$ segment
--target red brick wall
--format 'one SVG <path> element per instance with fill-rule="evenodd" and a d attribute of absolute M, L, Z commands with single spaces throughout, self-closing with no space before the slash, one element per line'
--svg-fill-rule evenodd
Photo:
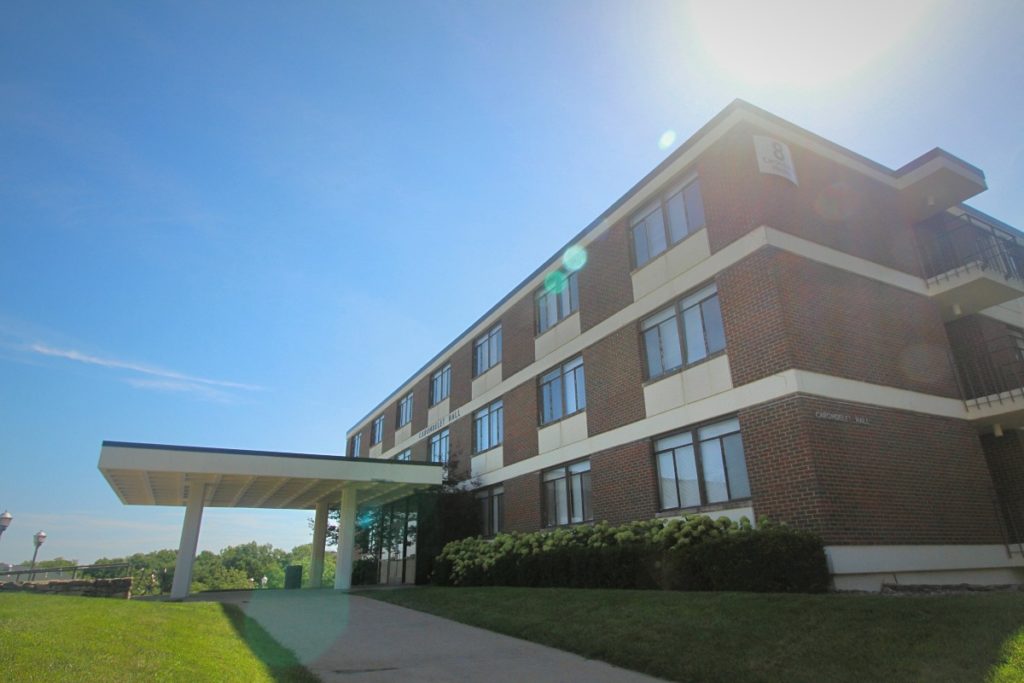
<path fill-rule="evenodd" d="M 1010 542 L 1024 543 L 1024 441 L 1020 432 L 1015 430 L 1007 430 L 1002 438 L 989 434 L 981 436 L 981 442 L 997 495 L 1004 523 L 1004 529 Z"/>
<path fill-rule="evenodd" d="M 533 472 L 528 474 L 507 480 L 503 483 L 504 489 L 504 503 L 505 526 L 507 531 L 517 531 L 526 532 L 535 531 L 541 528 L 541 481 L 539 472 Z"/>
<path fill-rule="evenodd" d="M 594 521 L 605 521 L 616 524 L 638 519 L 652 518 L 658 509 L 657 478 L 650 440 L 642 440 L 596 453 L 590 457 L 593 513 Z"/>
<path fill-rule="evenodd" d="M 579 286 L 581 329 L 584 332 L 633 302 L 631 271 L 631 259 L 627 224 L 623 221 L 609 229 L 588 245 L 586 265 L 579 271 Z"/>
<path fill-rule="evenodd" d="M 449 425 L 450 451 L 449 459 L 450 469 L 456 479 L 468 478 L 470 472 L 472 452 L 472 416 L 467 414 Z"/>
<path fill-rule="evenodd" d="M 411 447 L 412 453 L 411 457 L 413 462 L 429 462 L 429 442 L 426 438 L 414 443 Z"/>
<path fill-rule="evenodd" d="M 454 410 L 471 400 L 472 382 L 472 357 L 473 341 L 471 340 L 457 349 L 452 355 L 450 361 L 452 369 L 451 380 L 450 409 Z"/>
<path fill-rule="evenodd" d="M 520 300 L 513 304 L 502 317 L 502 344 L 503 348 L 502 371 L 502 376 L 505 380 L 535 361 L 534 347 L 535 326 L 534 315 L 534 301 L 532 293 L 527 292 L 522 295 Z"/>
<path fill-rule="evenodd" d="M 786 179 L 758 171 L 752 136 L 761 132 L 748 125 L 735 128 L 700 157 L 698 165 L 712 251 L 717 251 L 760 225 L 766 225 L 839 250 L 916 275 L 922 272 L 912 223 L 904 218 L 898 192 L 888 186 L 789 142 L 799 185 L 795 186 Z"/>
<path fill-rule="evenodd" d="M 503 399 L 504 430 L 503 451 L 503 459 L 505 466 L 537 455 L 538 451 L 537 425 L 538 421 L 537 394 L 536 383 L 532 380 L 523 383 L 504 394 Z"/>
<path fill-rule="evenodd" d="M 830 544 L 981 544 L 1002 542 L 999 520 L 994 509 L 992 483 L 977 434 L 966 421 L 798 396 L 740 411 L 740 420 L 756 513 L 816 532 Z M 837 422 L 814 417 L 818 411 L 865 417 L 870 425 Z"/>
<path fill-rule="evenodd" d="M 583 350 L 587 405 L 586 412 L 587 416 L 588 434 L 592 436 L 645 418 L 645 409 L 642 385 L 644 381 L 639 336 L 639 332 L 635 325 L 628 325 Z"/>
<path fill-rule="evenodd" d="M 768 248 L 762 250 L 722 273 L 718 279 L 730 364 L 735 384 L 743 384 L 790 367 L 949 397 L 960 397 L 949 355 L 949 345 L 938 307 L 928 298 L 783 251 Z"/>
<path fill-rule="evenodd" d="M 397 418 L 397 402 L 389 404 L 385 409 L 383 413 L 385 417 L 384 422 L 382 445 L 382 452 L 386 452 L 395 446 L 395 441 Z"/>
<path fill-rule="evenodd" d="M 413 410 L 411 424 L 411 429 L 414 434 L 427 426 L 427 418 L 430 399 L 430 374 L 415 384 L 413 389 L 414 397 Z"/>
<path fill-rule="evenodd" d="M 353 438 L 350 438 L 347 445 L 346 455 L 354 457 L 366 457 L 368 453 L 370 441 L 370 426 L 368 425 L 361 430 L 362 438 L 362 443 L 360 451 L 358 453 L 354 453 L 352 449 Z"/>

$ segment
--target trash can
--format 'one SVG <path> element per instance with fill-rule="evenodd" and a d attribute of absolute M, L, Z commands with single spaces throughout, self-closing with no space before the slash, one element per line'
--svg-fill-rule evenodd
<path fill-rule="evenodd" d="M 287 589 L 297 589 L 301 588 L 302 578 L 302 565 L 291 565 L 286 567 L 285 571 L 284 588 Z"/>

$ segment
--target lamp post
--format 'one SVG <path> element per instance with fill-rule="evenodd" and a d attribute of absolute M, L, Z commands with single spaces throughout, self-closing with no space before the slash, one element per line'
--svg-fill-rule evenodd
<path fill-rule="evenodd" d="M 44 531 L 41 530 L 34 534 L 33 537 L 35 548 L 30 569 L 30 577 L 34 569 L 39 548 L 46 539 L 47 535 Z"/>
<path fill-rule="evenodd" d="M 0 538 L 3 534 L 11 523 L 13 516 L 9 512 L 5 510 L 0 516 Z"/>

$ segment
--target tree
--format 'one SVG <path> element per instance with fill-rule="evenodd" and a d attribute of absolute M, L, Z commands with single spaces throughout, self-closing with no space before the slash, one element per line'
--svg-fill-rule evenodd
<path fill-rule="evenodd" d="M 267 587 L 279 588 L 284 586 L 284 569 L 288 562 L 288 555 L 285 551 L 275 548 L 270 544 L 259 545 L 255 541 L 237 546 L 229 546 L 223 549 L 220 554 L 224 567 L 242 572 L 247 577 L 252 577 L 258 584 L 265 575 L 268 579 Z"/>

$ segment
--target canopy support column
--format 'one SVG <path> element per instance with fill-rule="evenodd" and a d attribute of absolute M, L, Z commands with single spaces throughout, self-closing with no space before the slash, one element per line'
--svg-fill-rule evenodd
<path fill-rule="evenodd" d="M 317 502 L 314 522 L 309 587 L 314 588 L 321 588 L 323 575 L 328 516 L 328 502 Z"/>
<path fill-rule="evenodd" d="M 348 590 L 351 586 L 351 578 L 353 565 L 355 538 L 356 505 L 357 489 L 353 487 L 349 487 L 343 490 L 340 503 L 338 534 L 338 547 L 334 589 Z"/>
<path fill-rule="evenodd" d="M 207 485 L 193 483 L 189 489 L 189 493 L 179 546 L 170 598 L 174 600 L 182 600 L 188 595 L 198 541 Z"/>

